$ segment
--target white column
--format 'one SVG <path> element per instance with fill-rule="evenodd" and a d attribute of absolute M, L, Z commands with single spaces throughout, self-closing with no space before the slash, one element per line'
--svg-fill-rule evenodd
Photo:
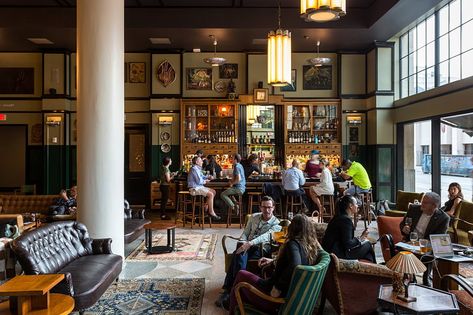
<path fill-rule="evenodd" d="M 77 143 L 78 179 L 78 220 L 86 225 L 92 238 L 112 238 L 112 248 L 114 253 L 124 255 L 124 144 L 124 0 L 77 0 L 77 107 L 78 139 Z"/>

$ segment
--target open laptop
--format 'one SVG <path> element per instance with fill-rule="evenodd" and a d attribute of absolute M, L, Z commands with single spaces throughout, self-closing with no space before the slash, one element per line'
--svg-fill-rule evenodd
<path fill-rule="evenodd" d="M 454 249 L 452 245 L 451 239 L 449 234 L 430 234 L 430 240 L 432 249 L 434 257 L 448 260 L 457 262 L 472 261 L 472 258 L 464 255 L 459 255 L 454 253 Z"/>

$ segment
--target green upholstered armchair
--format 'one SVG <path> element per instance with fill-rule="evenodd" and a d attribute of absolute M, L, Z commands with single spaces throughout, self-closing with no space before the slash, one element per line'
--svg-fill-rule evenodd
<path fill-rule="evenodd" d="M 413 203 L 415 199 L 416 200 L 421 201 L 422 197 L 423 197 L 424 193 L 409 192 L 398 190 L 396 196 L 396 201 L 395 208 L 391 210 L 386 210 L 386 215 L 389 216 L 403 217 L 407 211 L 408 209 L 409 203 Z"/>
<path fill-rule="evenodd" d="M 281 304 L 278 314 L 293 315 L 312 314 L 320 293 L 330 261 L 330 255 L 326 252 L 320 249 L 317 263 L 312 266 L 307 266 L 299 265 L 294 270 L 288 292 L 285 298 L 274 298 L 260 291 L 256 288 L 246 282 L 238 283 L 235 288 L 235 292 L 238 305 L 237 313 L 244 315 L 247 314 L 265 314 L 255 309 L 251 305 L 243 303 L 240 292 L 240 288 L 246 288 L 256 295 L 265 300 Z"/>
<path fill-rule="evenodd" d="M 449 229 L 449 233 L 451 233 L 453 241 L 460 244 L 470 246 L 470 244 L 468 232 L 473 230 L 473 203 L 464 200 L 460 204 L 455 214 L 455 217 L 452 218 L 451 225 Z"/>

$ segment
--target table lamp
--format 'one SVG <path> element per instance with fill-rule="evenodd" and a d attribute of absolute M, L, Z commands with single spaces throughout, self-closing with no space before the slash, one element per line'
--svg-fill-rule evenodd
<path fill-rule="evenodd" d="M 416 301 L 416 297 L 409 297 L 408 292 L 408 288 L 410 281 L 410 277 L 409 275 L 413 274 L 422 273 L 426 271 L 426 267 L 413 253 L 406 251 L 401 251 L 386 263 L 387 267 L 395 272 L 399 273 L 404 274 L 403 282 L 405 289 L 405 295 L 398 295 L 399 299 L 406 302 L 411 302 Z"/>

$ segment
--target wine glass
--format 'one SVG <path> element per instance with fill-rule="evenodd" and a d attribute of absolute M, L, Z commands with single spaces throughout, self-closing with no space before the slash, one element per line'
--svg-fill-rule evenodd
<path fill-rule="evenodd" d="M 418 237 L 418 233 L 414 231 L 413 230 L 410 234 L 410 240 L 413 245 L 417 245 Z"/>

